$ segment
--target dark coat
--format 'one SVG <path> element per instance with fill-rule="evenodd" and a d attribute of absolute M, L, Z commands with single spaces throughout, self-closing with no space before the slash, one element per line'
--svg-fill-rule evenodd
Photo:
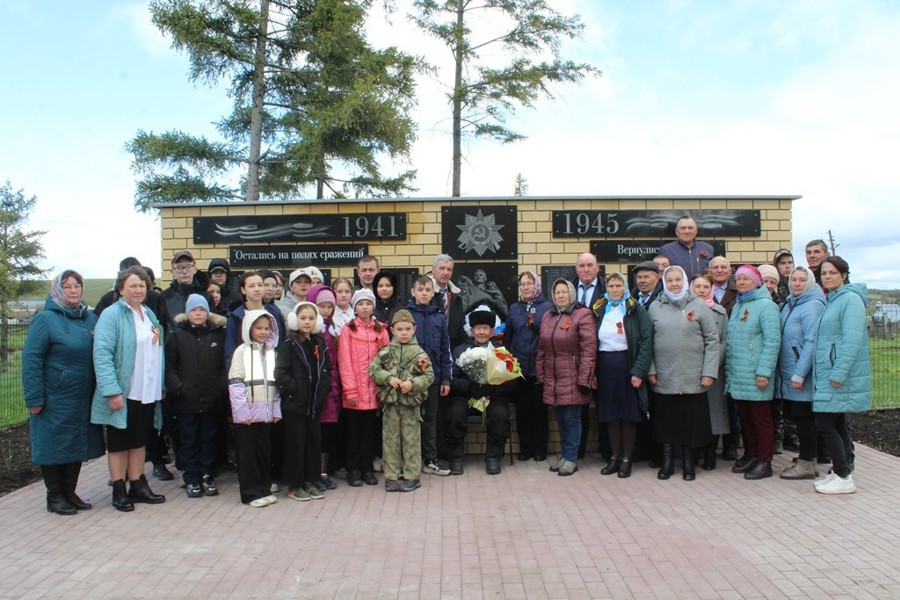
<path fill-rule="evenodd" d="M 662 281 L 659 281 L 651 293 L 646 303 L 642 305 L 645 310 L 648 310 L 650 306 L 657 298 L 662 291 L 663 288 Z M 629 292 L 633 298 L 640 304 L 640 297 L 641 291 L 636 287 Z"/>
<path fill-rule="evenodd" d="M 588 308 L 592 307 L 598 300 L 602 298 L 606 290 L 606 279 L 598 274 L 597 279 L 597 283 L 592 291 L 591 297 L 588 302 L 582 303 Z M 580 283 L 580 279 L 576 277 L 572 282 L 576 291 L 576 299 Z"/>
<path fill-rule="evenodd" d="M 243 297 L 239 289 L 237 289 L 235 280 L 232 278 L 230 266 L 227 260 L 222 258 L 213 258 L 209 264 L 206 272 L 207 278 L 211 279 L 208 274 L 215 268 L 220 267 L 226 271 L 226 280 L 221 290 L 222 294 L 220 305 L 221 314 L 226 314 L 229 306 L 235 303 L 239 303 L 243 301 Z"/>
<path fill-rule="evenodd" d="M 91 401 L 95 385 L 92 355 L 93 335 L 98 318 L 84 306 L 73 309 L 63 307 L 48 296 L 44 309 L 35 315 L 29 328 L 22 355 L 22 376 L 26 408 L 42 407 L 41 413 L 30 416 L 32 462 L 41 465 L 62 464 L 85 461 L 102 455 L 104 451 L 102 427 L 90 424 Z"/>
<path fill-rule="evenodd" d="M 184 313 L 175 318 L 177 326 L 173 334 L 167 337 L 165 350 L 166 368 L 165 374 L 167 394 L 170 398 L 176 414 L 192 414 L 226 410 L 229 406 L 227 380 L 227 372 L 225 368 L 225 318 L 210 312 L 206 325 L 192 326 Z"/>
<path fill-rule="evenodd" d="M 455 347 L 453 353 L 453 363 L 450 396 L 468 399 L 473 398 L 478 398 L 482 396 L 495 397 L 508 397 L 515 388 L 516 380 L 508 381 L 500 385 L 479 384 L 471 379 L 457 363 L 458 358 L 467 350 L 477 346 L 471 339 Z"/>
<path fill-rule="evenodd" d="M 536 363 L 540 326 L 542 319 L 552 306 L 551 302 L 542 296 L 531 303 L 519 301 L 510 306 L 505 335 L 505 342 L 508 349 L 519 361 L 523 376 L 536 377 Z"/>
<path fill-rule="evenodd" d="M 597 344 L 596 323 L 591 310 L 576 303 L 561 311 L 554 306 L 545 315 L 541 323 L 536 365 L 537 381 L 544 385 L 543 402 L 549 405 L 585 405 L 590 403 L 593 393 L 583 394 L 579 387 L 591 387 L 593 380 L 596 360 Z"/>
<path fill-rule="evenodd" d="M 715 302 L 724 308 L 729 318 L 737 300 L 737 295 L 738 293 L 734 283 L 729 280 L 721 300 L 720 301 Z"/>
<path fill-rule="evenodd" d="M 464 342 L 468 339 L 464 326 L 464 315 L 463 311 L 461 290 L 451 281 L 448 286 L 450 292 L 449 315 L 444 314 L 447 324 L 451 348 L 456 349 L 458 345 Z M 435 283 L 435 294 L 432 300 L 432 304 L 436 306 L 443 314 L 443 294 L 437 290 L 437 286 Z"/>
<path fill-rule="evenodd" d="M 445 318 L 438 308 L 434 304 L 420 305 L 412 298 L 407 305 L 407 309 L 411 312 L 416 323 L 415 337 L 418 343 L 428 355 L 431 361 L 434 374 L 434 382 L 438 384 L 449 385 L 452 373 L 452 357 L 448 331 Z"/>
<path fill-rule="evenodd" d="M 403 307 L 399 297 L 399 289 L 397 279 L 393 273 L 386 271 L 381 271 L 373 278 L 372 289 L 375 296 L 374 318 L 390 326 L 391 321 L 395 313 Z M 393 295 L 386 301 L 381 299 L 375 291 L 380 280 L 387 278 L 393 287 Z"/>
<path fill-rule="evenodd" d="M 314 334 L 309 339 L 301 342 L 297 336 L 293 335 L 279 345 L 276 355 L 275 378 L 280 390 L 282 412 L 318 418 L 331 389 L 331 363 L 326 342 L 320 335 Z M 301 348 L 301 344 L 308 345 L 308 351 L 314 356 L 318 352 L 318 359 L 310 360 L 306 352 Z"/>
<path fill-rule="evenodd" d="M 623 321 L 623 325 L 627 342 L 627 356 L 630 375 L 643 379 L 642 384 L 638 390 L 642 407 L 646 408 L 648 404 L 647 384 L 646 379 L 653 359 L 652 326 L 648 313 L 635 298 L 631 297 L 624 303 L 626 312 Z M 607 300 L 604 298 L 594 306 L 594 314 L 597 320 L 597 330 L 598 334 L 606 309 Z"/>
<path fill-rule="evenodd" d="M 157 314 L 161 323 L 165 325 L 167 334 L 170 334 L 176 330 L 175 316 L 180 315 L 185 312 L 187 298 L 192 294 L 198 294 L 204 297 L 209 305 L 212 306 L 213 302 L 206 290 L 208 284 L 205 280 L 206 277 L 204 273 L 202 280 L 196 276 L 191 284 L 182 284 L 177 282 L 177 280 L 173 280 L 168 288 L 162 292 L 162 297 L 165 302 L 167 319 Z"/>

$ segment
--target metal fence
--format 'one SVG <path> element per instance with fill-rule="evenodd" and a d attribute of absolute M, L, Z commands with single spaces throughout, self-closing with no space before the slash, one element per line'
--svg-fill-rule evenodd
<path fill-rule="evenodd" d="M 22 350 L 28 328 L 28 324 L 8 324 L 7 369 L 0 373 L 0 428 L 18 424 L 26 421 L 28 417 L 24 404 L 22 385 Z M 873 408 L 900 407 L 900 332 L 886 337 L 870 337 L 871 364 L 873 383 Z"/>

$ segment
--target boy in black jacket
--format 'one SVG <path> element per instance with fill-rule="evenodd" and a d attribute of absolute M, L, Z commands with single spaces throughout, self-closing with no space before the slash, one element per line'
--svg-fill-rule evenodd
<path fill-rule="evenodd" d="M 207 300 L 199 294 L 191 294 L 186 301 L 186 313 L 176 316 L 174 332 L 167 338 L 165 351 L 167 393 L 171 396 L 180 434 L 179 458 L 184 470 L 183 475 L 188 498 L 218 495 L 213 476 L 213 465 L 216 453 L 219 413 L 229 405 L 224 355 L 225 318 L 210 312 Z"/>

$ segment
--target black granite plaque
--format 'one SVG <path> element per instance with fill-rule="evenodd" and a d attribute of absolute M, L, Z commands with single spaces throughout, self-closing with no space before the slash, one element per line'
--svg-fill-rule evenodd
<path fill-rule="evenodd" d="M 513 206 L 476 206 L 452 207 L 444 206 L 442 210 L 442 252 L 451 256 L 456 261 L 464 261 L 484 259 L 517 259 L 517 209 Z"/>
<path fill-rule="evenodd" d="M 758 237 L 761 233 L 761 215 L 759 210 L 725 209 L 721 210 L 696 210 L 692 211 L 676 210 L 581 210 L 553 211 L 553 237 L 582 237 L 612 239 L 624 239 L 638 237 L 649 237 L 667 240 L 675 239 L 675 224 L 680 217 L 686 215 L 692 216 L 697 222 L 699 231 L 698 239 L 729 236 Z"/>
<path fill-rule="evenodd" d="M 635 263 L 653 259 L 658 253 L 659 248 L 670 240 L 639 240 L 605 241 L 592 240 L 590 244 L 590 250 L 601 263 Z M 716 255 L 726 255 L 727 242 L 720 240 L 707 240 L 702 240 L 709 243 L 713 246 Z"/>
<path fill-rule="evenodd" d="M 368 244 L 342 244 L 340 245 L 314 245 L 230 246 L 229 251 L 229 262 L 231 266 L 248 269 L 255 269 L 279 267 L 290 267 L 295 268 L 307 266 L 315 266 L 321 269 L 324 266 L 337 266 L 356 265 L 359 258 L 368 254 Z"/>
<path fill-rule="evenodd" d="M 244 216 L 194 217 L 193 222 L 193 234 L 195 244 L 280 242 L 325 241 L 390 240 L 394 241 L 406 239 L 406 213 L 360 213 L 356 214 Z"/>

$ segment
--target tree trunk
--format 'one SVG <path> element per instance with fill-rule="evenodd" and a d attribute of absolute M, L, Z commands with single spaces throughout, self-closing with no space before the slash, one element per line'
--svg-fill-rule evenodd
<path fill-rule="evenodd" d="M 461 121 L 463 92 L 462 87 L 462 79 L 464 51 L 464 22 L 465 0 L 457 0 L 457 22 L 455 56 L 455 70 L 452 100 L 453 153 L 452 162 L 452 197 L 461 197 Z"/>
<path fill-rule="evenodd" d="M 250 145 L 248 161 L 247 202 L 259 202 L 260 191 L 259 187 L 263 105 L 265 94 L 265 59 L 268 22 L 268 0 L 260 0 L 260 27 L 256 47 L 254 66 L 250 131 Z"/>

